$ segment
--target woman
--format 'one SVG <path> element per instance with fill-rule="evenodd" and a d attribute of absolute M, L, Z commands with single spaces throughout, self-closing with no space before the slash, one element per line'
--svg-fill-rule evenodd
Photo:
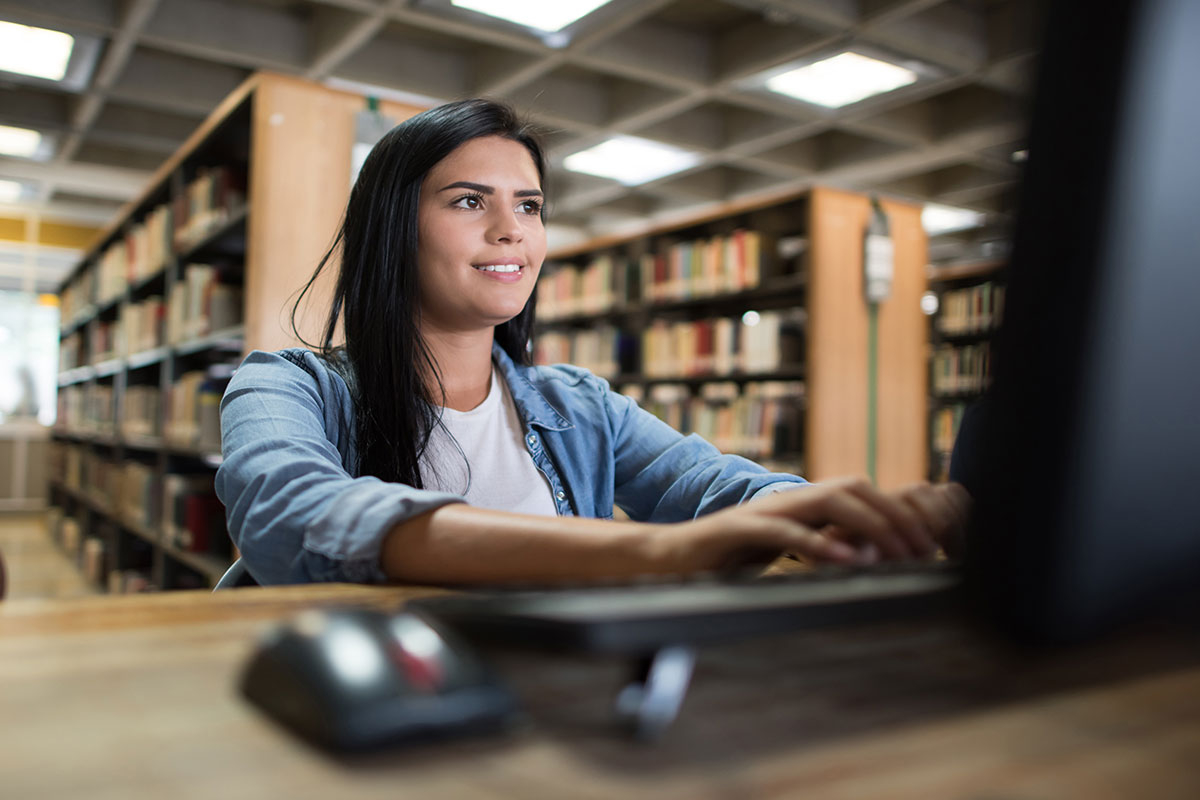
<path fill-rule="evenodd" d="M 250 354 L 234 377 L 221 404 L 224 461 L 215 479 L 233 537 L 250 572 L 262 584 L 329 580 L 449 584 L 571 581 L 708 570 L 788 551 L 822 562 L 925 556 L 963 524 L 966 499 L 959 488 L 921 486 L 892 496 L 859 480 L 813 486 L 796 476 L 772 474 L 745 459 L 721 454 L 697 436 L 684 437 L 582 369 L 528 366 L 536 280 L 545 255 L 543 151 L 507 106 L 473 99 L 435 108 L 398 125 L 372 150 L 354 187 L 335 247 L 341 247 L 341 267 L 321 349 Z M 621 507 L 633 521 L 612 521 L 613 505 Z M 340 321 L 346 344 L 331 346 Z"/>

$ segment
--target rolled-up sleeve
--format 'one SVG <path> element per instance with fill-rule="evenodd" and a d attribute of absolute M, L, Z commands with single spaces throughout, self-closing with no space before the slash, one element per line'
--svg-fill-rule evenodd
<path fill-rule="evenodd" d="M 369 583 L 386 581 L 380 565 L 380 552 L 386 532 L 401 522 L 463 498 L 450 494 L 426 491 L 369 477 L 352 477 L 345 462 L 352 433 L 346 387 L 339 376 L 324 368 L 306 368 L 279 354 L 255 351 L 239 366 L 220 404 L 223 460 L 215 478 L 216 493 L 225 507 L 229 532 L 252 576 L 261 584 L 274 584 L 334 581 Z M 304 354 L 315 365 L 315 356 Z"/>

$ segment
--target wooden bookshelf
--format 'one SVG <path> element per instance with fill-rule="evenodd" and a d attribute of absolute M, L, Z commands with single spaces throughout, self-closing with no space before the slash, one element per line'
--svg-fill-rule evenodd
<path fill-rule="evenodd" d="M 660 412 L 667 407 L 668 421 L 688 420 L 651 396 L 659 384 L 684 386 L 676 401 L 690 405 L 713 384 L 766 384 L 765 396 L 786 404 L 787 420 L 800 413 L 802 430 L 781 439 L 800 443 L 800 451 L 756 453 L 761 460 L 803 465 L 805 476 L 815 480 L 866 474 L 868 314 L 862 291 L 862 249 L 871 201 L 861 194 L 818 187 L 803 193 L 779 194 L 727 204 L 619 236 L 607 236 L 551 252 L 544 273 L 553 287 L 555 270 L 576 269 L 582 307 L 593 304 L 598 279 L 603 308 L 577 308 L 556 294 L 551 306 L 555 316 L 539 322 L 537 343 L 548 342 L 542 360 L 572 360 L 573 350 L 601 351 L 598 371 L 620 388 Z M 927 472 L 927 334 L 919 303 L 925 288 L 926 241 L 918 206 L 884 200 L 896 252 L 893 295 L 879 308 L 877 484 L 893 488 L 923 478 Z M 723 366 L 706 369 L 710 333 L 705 326 L 749 324 L 743 314 L 755 311 L 754 325 L 769 317 L 786 333 L 786 346 L 777 353 L 722 352 Z M 698 360 L 682 359 L 688 368 L 677 373 L 647 368 L 644 347 L 649 330 L 677 324 L 680 342 L 699 341 Z M 749 285 L 721 271 L 742 257 L 736 247 L 723 249 L 738 230 L 760 234 L 758 275 Z M 647 297 L 645 270 L 655 268 L 670 286 Z M 714 253 L 732 253 L 714 267 L 701 256 L 678 255 L 682 245 L 688 255 L 712 245 Z M 609 259 L 596 279 L 594 263 Z M 732 390 L 724 399 L 733 404 L 741 395 Z M 679 259 L 667 268 L 654 259 Z M 741 368 L 743 358 L 753 358 L 754 367 Z M 677 279 L 670 269 L 683 269 L 685 278 Z M 612 286 L 604 285 L 606 275 L 617 275 Z M 678 263 L 700 265 L 690 272 Z"/>
<path fill-rule="evenodd" d="M 63 304 L 59 421 L 52 435 L 51 498 L 73 530 L 58 540 L 91 571 L 91 580 L 108 589 L 212 587 L 235 555 L 222 526 L 206 548 L 190 551 L 171 539 L 166 513 L 172 502 L 163 488 L 169 475 L 195 476 L 197 483 L 209 482 L 221 459 L 215 407 L 231 368 L 251 349 L 273 350 L 298 344 L 289 321 L 290 305 L 332 241 L 349 193 L 355 114 L 366 108 L 365 98 L 291 77 L 259 72 L 230 94 L 153 176 L 141 194 L 124 207 L 96 239 L 60 288 Z M 311 340 L 318 332 L 330 282 L 325 280 L 297 319 L 302 336 Z M 384 101 L 379 112 L 398 122 L 422 109 Z M 200 315 L 185 314 L 199 298 Z"/>
<path fill-rule="evenodd" d="M 938 298 L 937 310 L 930 318 L 929 409 L 929 476 L 932 481 L 948 480 L 951 454 L 963 416 L 968 406 L 978 400 L 991 383 L 991 341 L 1000 323 L 1003 310 L 1004 288 L 1003 272 L 1006 262 L 1002 259 L 984 259 L 928 267 L 930 291 Z"/>

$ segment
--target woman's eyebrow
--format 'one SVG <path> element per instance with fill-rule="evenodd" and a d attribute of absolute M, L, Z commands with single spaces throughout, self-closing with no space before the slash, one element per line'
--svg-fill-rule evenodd
<path fill-rule="evenodd" d="M 494 187 L 467 181 L 459 181 L 446 185 L 437 191 L 441 192 L 453 189 L 468 189 L 486 195 L 491 195 L 495 193 Z M 536 189 L 528 189 L 515 191 L 513 196 L 522 197 L 543 197 L 543 191 Z"/>

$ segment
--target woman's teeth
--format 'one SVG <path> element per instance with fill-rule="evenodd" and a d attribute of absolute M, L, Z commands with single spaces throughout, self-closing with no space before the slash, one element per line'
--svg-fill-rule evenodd
<path fill-rule="evenodd" d="M 517 272 L 522 268 L 518 265 L 486 265 L 482 266 L 475 266 L 475 268 L 482 271 L 508 273 Z"/>

